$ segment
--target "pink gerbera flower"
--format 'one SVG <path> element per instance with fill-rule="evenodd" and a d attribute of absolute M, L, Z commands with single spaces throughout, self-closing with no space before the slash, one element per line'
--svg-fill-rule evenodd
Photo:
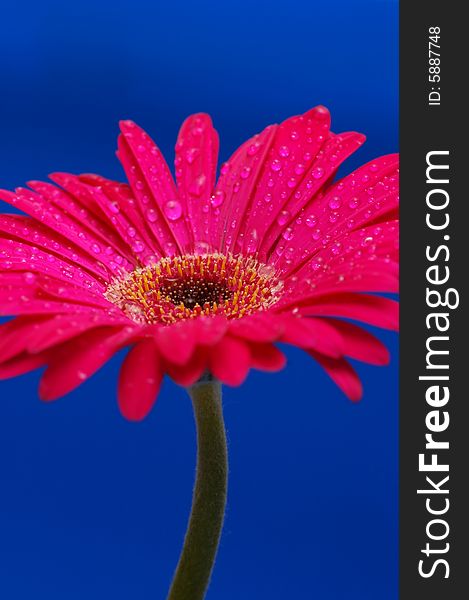
<path fill-rule="evenodd" d="M 175 183 L 163 156 L 147 134 L 131 121 L 122 121 L 117 153 L 130 183 L 117 183 L 97 175 L 52 174 L 52 183 L 33 181 L 13 192 L 2 191 L 0 198 L 26 214 L 0 214 L 0 315 L 19 315 L 0 327 L 0 377 L 7 378 L 47 365 L 40 384 L 40 396 L 48 401 L 66 394 L 85 381 L 121 348 L 132 346 L 121 368 L 118 390 L 119 407 L 128 419 L 141 420 L 151 409 L 165 373 L 182 386 L 191 386 L 207 372 L 228 385 L 240 385 L 250 369 L 278 370 L 286 361 L 276 342 L 297 345 L 317 360 L 352 400 L 361 398 L 361 382 L 345 357 L 380 365 L 388 362 L 388 351 L 374 336 L 343 318 L 386 328 L 397 328 L 397 302 L 372 293 L 397 291 L 397 251 L 398 155 L 382 156 L 335 183 L 331 183 L 340 164 L 364 142 L 364 136 L 354 133 L 332 134 L 328 110 L 320 106 L 273 126 L 245 142 L 223 166 L 216 184 L 218 136 L 207 114 L 193 115 L 184 122 L 176 144 Z"/>
<path fill-rule="evenodd" d="M 154 404 L 164 373 L 190 390 L 197 427 L 198 459 L 192 511 L 180 559 L 167 600 L 203 600 L 207 588 L 222 528 L 227 486 L 227 454 L 221 403 L 220 382 L 238 386 L 251 368 L 278 370 L 286 361 L 276 342 L 297 345 L 314 357 L 352 400 L 361 398 L 361 383 L 346 357 L 380 365 L 388 362 L 388 351 L 374 336 L 348 320 L 397 329 L 397 302 L 372 293 L 397 291 L 397 238 L 398 162 L 396 154 L 379 158 L 337 182 L 331 183 L 340 164 L 363 143 L 364 137 L 358 133 L 332 134 L 328 110 L 320 107 L 266 129 L 243 144 L 223 166 L 216 185 L 218 137 L 207 114 L 193 115 L 183 124 L 176 146 L 176 186 L 162 155 L 146 133 L 130 121 L 122 121 L 117 151 L 130 184 L 121 184 L 99 176 L 56 173 L 50 177 L 55 184 L 33 181 L 14 192 L 1 191 L 0 198 L 29 215 L 0 215 L 0 315 L 19 315 L 0 327 L 0 378 L 11 377 L 47 365 L 40 384 L 40 397 L 49 401 L 70 392 L 93 374 L 122 347 L 131 346 L 120 372 L 118 395 L 121 411 L 129 420 L 143 419 Z"/>

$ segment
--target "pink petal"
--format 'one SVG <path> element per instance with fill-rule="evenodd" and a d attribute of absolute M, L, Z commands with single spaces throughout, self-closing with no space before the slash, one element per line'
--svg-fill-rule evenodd
<path fill-rule="evenodd" d="M 398 330 L 399 326 L 399 304 L 394 300 L 377 296 L 362 294 L 346 293 L 326 296 L 309 299 L 305 298 L 303 304 L 299 308 L 299 314 L 306 316 L 323 316 L 348 318 L 386 329 Z"/>
<path fill-rule="evenodd" d="M 211 204 L 211 227 L 212 231 L 211 246 L 223 252 L 239 252 L 239 248 L 235 248 L 235 242 L 238 238 L 238 233 L 245 219 L 251 196 L 254 192 L 254 187 L 260 176 L 276 133 L 277 126 L 269 126 L 261 133 L 253 137 L 242 145 L 221 168 L 221 174 L 214 192 L 214 198 Z"/>
<path fill-rule="evenodd" d="M 207 348 L 199 346 L 192 355 L 190 361 L 185 364 L 165 363 L 165 370 L 170 377 L 178 384 L 182 386 L 187 387 L 196 383 L 208 368 L 208 353 Z"/>
<path fill-rule="evenodd" d="M 40 382 L 39 394 L 42 399 L 47 401 L 56 399 L 72 391 L 90 377 L 98 370 L 121 348 L 130 341 L 134 331 L 126 328 L 120 328 L 116 332 L 116 328 L 103 327 L 88 332 L 56 348 L 48 366 Z"/>
<path fill-rule="evenodd" d="M 249 347 L 250 351 L 250 359 L 251 367 L 261 370 L 272 372 L 280 370 L 286 365 L 286 356 L 277 348 L 271 344 L 251 343 Z"/>
<path fill-rule="evenodd" d="M 104 191 L 99 188 L 95 188 L 80 182 L 80 185 L 86 188 L 119 235 L 126 245 L 126 253 L 133 255 L 135 261 L 146 264 L 155 260 L 161 256 L 155 249 L 155 242 L 146 230 L 144 217 L 139 215 L 135 217 L 135 213 L 132 220 L 129 216 L 137 211 L 128 211 L 128 205 L 122 206 L 107 196 Z"/>
<path fill-rule="evenodd" d="M 349 235 L 353 232 L 379 219 L 397 207 L 399 195 L 398 160 L 397 155 L 389 155 L 372 161 L 330 187 L 322 197 L 312 199 L 298 218 L 283 228 L 278 228 L 278 240 L 270 261 L 284 273 L 297 269 L 299 264 L 308 260 L 327 243 L 331 244 Z"/>
<path fill-rule="evenodd" d="M 112 272 L 118 271 L 120 267 L 128 268 L 132 266 L 125 258 L 113 252 L 108 255 L 106 251 L 106 240 L 90 231 L 84 224 L 76 221 L 47 201 L 39 194 L 23 188 L 17 188 L 15 197 L 9 202 L 17 208 L 29 214 L 47 227 L 73 242 L 90 256 L 106 265 Z M 6 198 L 0 194 L 0 198 Z"/>
<path fill-rule="evenodd" d="M 217 345 L 211 348 L 209 360 L 209 370 L 215 377 L 224 383 L 233 386 L 237 386 L 241 384 L 246 377 L 250 367 L 250 354 L 248 345 L 240 340 L 232 337 L 224 337 Z"/>
<path fill-rule="evenodd" d="M 292 229 L 301 210 L 317 196 L 322 196 L 322 190 L 327 181 L 331 179 L 342 162 L 358 149 L 365 142 L 365 137 L 359 133 L 350 132 L 337 135 L 327 141 L 313 162 L 308 165 L 307 171 L 293 187 L 294 176 L 283 183 L 284 190 L 291 186 L 288 196 L 288 201 L 279 205 L 278 210 L 269 223 L 270 227 L 264 236 L 260 249 L 260 258 L 264 259 L 272 254 L 276 241 L 280 238 L 290 237 Z M 319 171 L 323 174 L 321 179 L 316 179 L 315 174 Z M 262 228 L 262 221 L 259 219 Z"/>
<path fill-rule="evenodd" d="M 126 255 L 127 249 L 116 233 L 115 228 L 106 221 L 94 198 L 80 182 L 77 176 L 67 173 L 54 172 L 49 177 L 64 189 L 61 189 L 47 182 L 35 181 L 28 182 L 29 186 L 43 197 L 47 202 L 56 207 L 65 214 L 72 217 L 78 223 L 90 229 L 96 237 L 106 241 L 109 247 L 115 251 L 117 255 Z M 106 254 L 110 255 L 110 249 Z"/>
<path fill-rule="evenodd" d="M 385 345 L 373 335 L 362 328 L 348 322 L 335 319 L 329 319 L 326 321 L 337 330 L 343 339 L 344 347 L 344 355 L 348 356 L 351 358 L 375 365 L 381 366 L 389 364 L 390 358 L 389 352 Z"/>
<path fill-rule="evenodd" d="M 25 353 L 18 355 L 8 361 L 0 364 L 0 378 L 1 380 L 19 376 L 34 370 L 43 366 L 47 363 L 48 357 L 46 353 L 36 355 L 32 355 Z"/>
<path fill-rule="evenodd" d="M 238 337 L 255 342 L 271 342 L 279 339 L 284 329 L 283 321 L 270 311 L 260 312 L 238 319 L 230 321 L 229 326 L 230 333 Z"/>
<path fill-rule="evenodd" d="M 107 326 L 128 326 L 128 320 L 124 318 L 113 318 L 106 315 L 86 314 L 82 315 L 56 315 L 52 318 L 37 324 L 29 334 L 25 336 L 26 347 L 30 353 L 36 353 L 63 343 L 81 335 L 90 330 Z"/>
<path fill-rule="evenodd" d="M 42 249 L 46 251 L 48 255 L 61 258 L 65 264 L 70 264 L 75 267 L 80 267 L 92 274 L 93 278 L 101 281 L 109 279 L 109 271 L 99 262 L 81 249 L 59 234 L 52 231 L 29 217 L 21 215 L 10 215 L 2 214 L 0 217 L 0 233 L 4 234 L 10 240 L 14 239 L 19 241 L 26 246 Z"/>
<path fill-rule="evenodd" d="M 124 417 L 131 421 L 139 421 L 146 417 L 153 405 L 158 394 L 163 376 L 160 358 L 153 339 L 146 339 L 136 344 L 128 353 L 122 365 L 119 377 L 118 392 L 118 399 L 119 407 Z"/>
<path fill-rule="evenodd" d="M 350 364 L 344 358 L 334 359 L 312 351 L 307 352 L 323 367 L 326 372 L 336 384 L 347 396 L 351 400 L 355 402 L 361 399 L 363 392 L 362 384 L 357 374 Z"/>
<path fill-rule="evenodd" d="M 184 216 L 174 183 L 166 163 L 159 150 L 147 134 L 134 123 L 130 121 L 120 121 L 122 134 L 118 137 L 118 156 L 124 168 L 134 196 L 160 250 L 162 255 L 170 255 L 183 252 L 189 238 Z"/>
<path fill-rule="evenodd" d="M 184 321 L 167 326 L 156 327 L 154 333 L 154 338 L 159 351 L 166 361 L 179 365 L 186 364 L 194 351 L 196 340 L 196 324 L 190 320 Z"/>
<path fill-rule="evenodd" d="M 198 251 L 205 251 L 210 247 L 213 215 L 210 200 L 215 184 L 219 144 L 218 135 L 208 115 L 201 113 L 190 116 L 185 120 L 180 130 L 176 147 L 175 168 L 180 201 L 185 208 L 191 230 L 191 238 L 192 248 Z"/>
<path fill-rule="evenodd" d="M 49 320 L 49 317 L 18 317 L 0 325 L 0 363 L 7 361 L 17 355 L 22 353 L 26 350 L 29 339 L 35 333 L 36 329 Z"/>
<path fill-rule="evenodd" d="M 334 358 L 340 357 L 343 353 L 343 343 L 341 337 L 333 327 L 323 320 L 306 317 L 298 317 L 284 315 L 283 320 L 285 331 L 280 341 L 295 345 L 301 348 L 310 349 Z"/>

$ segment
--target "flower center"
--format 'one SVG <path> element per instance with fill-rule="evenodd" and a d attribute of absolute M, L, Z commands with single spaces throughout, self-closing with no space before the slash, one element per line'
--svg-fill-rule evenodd
<path fill-rule="evenodd" d="M 228 318 L 235 319 L 269 307 L 278 300 L 283 285 L 277 276 L 273 267 L 259 262 L 255 258 L 220 254 L 207 254 L 203 255 L 186 255 L 160 259 L 157 263 L 136 269 L 111 283 L 105 293 L 106 299 L 121 308 L 129 318 L 139 323 L 155 324 L 160 323 L 167 324 L 204 315 L 224 315 Z"/>

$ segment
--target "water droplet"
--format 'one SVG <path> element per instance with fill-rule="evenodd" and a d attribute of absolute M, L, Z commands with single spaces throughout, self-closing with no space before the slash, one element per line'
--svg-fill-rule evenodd
<path fill-rule="evenodd" d="M 288 157 L 290 153 L 290 151 L 288 147 L 286 146 L 281 146 L 278 150 L 278 154 L 282 157 Z"/>
<path fill-rule="evenodd" d="M 311 174 L 314 179 L 319 179 L 323 177 L 324 175 L 324 169 L 320 167 L 316 167 L 316 168 L 312 170 Z"/>
<path fill-rule="evenodd" d="M 299 138 L 299 133 L 295 130 L 291 132 L 290 137 L 293 140 L 298 140 Z"/>
<path fill-rule="evenodd" d="M 317 221 L 317 219 L 315 215 L 311 214 L 306 219 L 306 225 L 310 228 L 314 227 L 316 225 Z"/>
<path fill-rule="evenodd" d="M 221 190 L 218 190 L 214 192 L 214 193 L 211 197 L 211 205 L 215 208 L 219 207 L 224 202 L 225 196 L 225 192 Z"/>
<path fill-rule="evenodd" d="M 272 199 L 272 194 L 270 193 L 268 193 L 264 195 L 264 200 L 266 203 L 270 203 Z"/>
<path fill-rule="evenodd" d="M 109 208 L 110 212 L 114 214 L 118 214 L 120 211 L 119 203 L 114 201 L 109 203 Z"/>
<path fill-rule="evenodd" d="M 99 254 L 101 251 L 101 249 L 99 245 L 95 243 L 94 242 L 91 246 L 92 251 L 97 254 Z"/>
<path fill-rule="evenodd" d="M 289 211 L 285 210 L 284 210 L 282 211 L 281 211 L 277 218 L 277 222 L 280 226 L 285 225 L 288 221 L 290 217 L 290 215 Z"/>
<path fill-rule="evenodd" d="M 240 173 L 240 177 L 243 179 L 247 179 L 249 176 L 251 172 L 251 168 L 247 166 L 244 166 Z"/>
<path fill-rule="evenodd" d="M 285 240 L 290 241 L 293 237 L 293 231 L 291 227 L 288 227 L 282 234 L 282 236 Z"/>
<path fill-rule="evenodd" d="M 163 249 L 164 251 L 166 256 L 171 256 L 175 254 L 176 248 L 175 244 L 172 242 L 167 242 L 163 245 Z"/>
<path fill-rule="evenodd" d="M 140 241 L 135 241 L 132 245 L 132 249 L 134 252 L 139 253 L 143 251 L 145 247 L 144 248 L 144 244 Z"/>
<path fill-rule="evenodd" d="M 247 154 L 250 156 L 252 156 L 256 154 L 259 150 L 261 146 L 261 144 L 257 142 L 252 144 L 248 147 Z"/>
<path fill-rule="evenodd" d="M 300 164 L 297 164 L 294 170 L 297 175 L 301 175 L 305 170 L 306 168 L 304 164 L 298 163 Z"/>
<path fill-rule="evenodd" d="M 355 209 L 359 204 L 359 200 L 357 197 L 353 197 L 349 200 L 348 205 L 351 209 Z"/>
<path fill-rule="evenodd" d="M 203 174 L 201 174 L 193 180 L 189 187 L 189 192 L 194 195 L 196 196 L 200 196 L 204 190 L 204 188 L 206 180 L 206 176 Z"/>
<path fill-rule="evenodd" d="M 180 202 L 176 200 L 171 200 L 165 203 L 164 210 L 165 214 L 169 220 L 174 221 L 180 218 L 182 214 L 182 206 Z"/>
<path fill-rule="evenodd" d="M 142 190 L 144 189 L 144 185 L 142 181 L 137 181 L 135 185 L 136 189 L 138 190 Z"/>
<path fill-rule="evenodd" d="M 226 162 L 221 165 L 220 173 L 223 175 L 227 174 L 230 171 L 231 167 L 230 163 L 228 162 Z"/>
<path fill-rule="evenodd" d="M 271 164 L 271 169 L 276 172 L 280 171 L 282 167 L 281 163 L 278 159 L 274 159 Z"/>
<path fill-rule="evenodd" d="M 24 276 L 24 281 L 29 285 L 30 285 L 34 284 L 37 278 L 35 274 L 31 272 L 25 272 L 23 278 Z"/>
<path fill-rule="evenodd" d="M 364 238 L 361 245 L 364 246 L 366 246 L 372 243 L 373 239 L 373 237 L 371 236 L 367 236 L 369 237 Z"/>
<path fill-rule="evenodd" d="M 154 209 L 148 209 L 146 212 L 146 214 L 148 221 L 152 223 L 156 222 L 158 218 L 157 213 Z"/>
<path fill-rule="evenodd" d="M 191 148 L 186 151 L 185 155 L 185 159 L 188 164 L 192 164 L 195 160 L 199 152 L 197 148 Z"/>
<path fill-rule="evenodd" d="M 195 252 L 199 254 L 204 254 L 208 253 L 209 249 L 210 248 L 208 242 L 199 241 L 197 243 L 196 241 L 194 248 L 195 248 Z"/>
<path fill-rule="evenodd" d="M 329 201 L 329 203 L 328 204 L 331 209 L 338 209 L 341 205 L 341 201 L 340 197 L 336 196 L 333 196 Z"/>
<path fill-rule="evenodd" d="M 131 227 L 130 226 L 127 230 L 127 232 L 128 236 L 132 238 L 135 237 L 136 233 L 136 232 L 135 228 Z"/>

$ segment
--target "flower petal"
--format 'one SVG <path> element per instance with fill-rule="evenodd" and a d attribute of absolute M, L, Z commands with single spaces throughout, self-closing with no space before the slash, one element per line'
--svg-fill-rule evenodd
<path fill-rule="evenodd" d="M 344 355 L 354 359 L 375 365 L 382 366 L 389 364 L 390 358 L 389 352 L 385 345 L 373 335 L 362 328 L 351 323 L 335 319 L 327 319 L 327 321 L 340 335 L 344 344 Z"/>
<path fill-rule="evenodd" d="M 305 317 L 299 317 L 284 315 L 283 320 L 285 331 L 280 341 L 295 345 L 301 348 L 314 350 L 325 355 L 336 358 L 342 355 L 344 349 L 342 339 L 335 329 L 324 320 Z"/>
<path fill-rule="evenodd" d="M 304 298 L 303 304 L 298 307 L 298 313 L 307 316 L 323 316 L 348 318 L 386 329 L 398 330 L 399 326 L 399 305 L 397 301 L 391 299 L 365 294 L 346 293 L 321 296 L 314 298 Z"/>
<path fill-rule="evenodd" d="M 192 235 L 192 248 L 199 252 L 209 248 L 212 225 L 210 210 L 210 200 L 215 184 L 219 143 L 218 135 L 212 124 L 211 118 L 207 114 L 199 113 L 191 116 L 185 120 L 180 130 L 176 147 L 175 168 L 180 200 L 185 208 Z"/>
<path fill-rule="evenodd" d="M 124 417 L 131 421 L 139 421 L 146 417 L 152 408 L 158 394 L 163 376 L 159 354 L 153 339 L 145 339 L 131 348 L 122 365 L 119 377 L 118 392 L 118 399 L 119 407 Z"/>
<path fill-rule="evenodd" d="M 47 368 L 40 382 L 39 394 L 42 399 L 47 401 L 56 399 L 70 392 L 83 383 L 105 364 L 117 351 L 130 341 L 133 331 L 129 328 L 120 328 L 104 327 L 87 332 L 56 348 Z"/>
<path fill-rule="evenodd" d="M 341 241 L 355 230 L 361 229 L 397 208 L 399 196 L 398 155 L 389 155 L 374 160 L 346 177 L 327 189 L 323 197 L 313 198 L 306 206 L 299 217 L 278 234 L 278 240 L 271 256 L 271 263 L 285 273 L 298 269 L 300 264 L 306 262 L 327 244 L 331 246 L 337 241 Z"/>
<path fill-rule="evenodd" d="M 140 207 L 141 212 L 151 231 L 161 255 L 171 255 L 179 252 L 183 253 L 189 241 L 189 235 L 181 204 L 169 169 L 160 151 L 148 135 L 132 121 L 120 121 L 122 134 L 118 137 L 118 156 L 124 168 L 134 196 Z"/>
<path fill-rule="evenodd" d="M 286 365 L 286 357 L 278 348 L 271 344 L 252 343 L 249 345 L 250 353 L 250 359 L 251 367 L 261 370 L 272 372 L 280 370 Z"/>
<path fill-rule="evenodd" d="M 324 356 L 313 351 L 308 351 L 308 354 L 317 361 L 331 378 L 346 395 L 351 400 L 355 402 L 361 399 L 363 392 L 362 384 L 357 374 L 351 365 L 343 358 L 336 359 Z"/>
<path fill-rule="evenodd" d="M 210 349 L 209 364 L 209 369 L 214 376 L 222 382 L 232 386 L 238 386 L 243 382 L 247 375 L 250 365 L 250 354 L 248 345 L 242 341 L 238 339 L 226 336 L 215 346 Z"/>

